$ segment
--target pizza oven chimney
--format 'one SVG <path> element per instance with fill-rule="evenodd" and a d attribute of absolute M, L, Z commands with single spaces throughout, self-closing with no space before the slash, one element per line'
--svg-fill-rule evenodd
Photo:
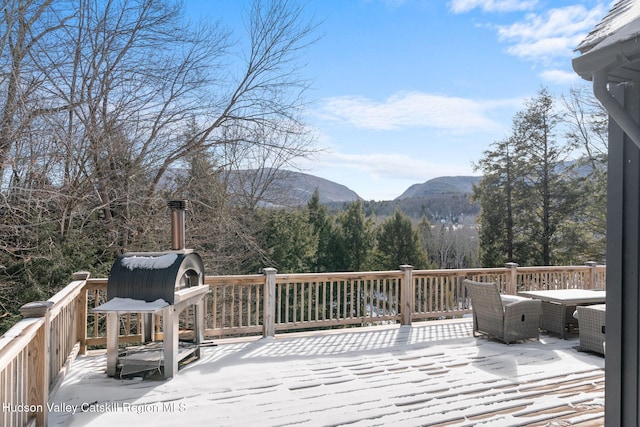
<path fill-rule="evenodd" d="M 171 249 L 176 251 L 185 249 L 185 222 L 186 200 L 174 200 L 168 202 L 168 205 L 171 210 Z"/>

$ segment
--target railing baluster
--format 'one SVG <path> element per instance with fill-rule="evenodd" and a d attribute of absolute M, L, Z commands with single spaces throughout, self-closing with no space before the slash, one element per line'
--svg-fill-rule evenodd
<path fill-rule="evenodd" d="M 327 320 L 327 287 L 330 286 L 331 280 L 332 279 L 328 279 L 328 280 L 323 282 L 322 291 L 322 304 L 321 308 L 322 312 L 322 319 L 323 321 Z"/>
<path fill-rule="evenodd" d="M 331 282 L 330 286 L 329 299 L 328 304 L 329 316 L 329 320 L 333 320 L 334 319 L 334 315 L 333 313 L 334 309 L 333 305 L 334 297 L 334 286 L 337 286 L 336 282 L 337 282 L 337 280 Z"/>
<path fill-rule="evenodd" d="M 342 300 L 340 305 L 341 307 L 339 314 L 339 318 L 342 319 L 346 319 L 347 317 L 347 298 L 349 287 L 349 280 L 344 280 L 342 283 L 342 288 L 341 292 Z"/>
<path fill-rule="evenodd" d="M 313 295 L 313 291 L 315 288 L 315 284 L 314 282 L 310 282 L 305 284 L 305 288 L 306 292 L 305 291 L 306 299 L 305 297 L 306 314 L 307 316 L 305 320 L 310 321 L 314 320 L 312 317 L 312 307 Z"/>
<path fill-rule="evenodd" d="M 287 282 L 285 288 L 284 298 L 285 306 L 284 311 L 285 309 L 285 316 L 284 323 L 287 324 L 289 323 L 289 318 L 290 318 L 289 314 L 290 310 L 290 303 L 289 299 L 290 295 L 290 284 L 291 283 Z"/>
<path fill-rule="evenodd" d="M 309 321 L 315 321 L 319 320 L 318 317 L 319 313 L 318 312 L 319 286 L 319 282 L 315 280 L 313 282 L 309 283 L 308 287 L 309 291 L 308 304 L 308 315 Z"/>
<path fill-rule="evenodd" d="M 292 320 L 294 324 L 297 322 L 298 318 L 298 309 L 299 311 L 298 302 L 298 293 L 299 283 L 295 282 L 297 283 L 293 283 L 293 308 L 292 310 L 293 316 Z"/>

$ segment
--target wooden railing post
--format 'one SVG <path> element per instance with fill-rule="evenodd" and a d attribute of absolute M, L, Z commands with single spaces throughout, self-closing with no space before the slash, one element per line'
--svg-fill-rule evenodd
<path fill-rule="evenodd" d="M 49 311 L 53 303 L 49 301 L 36 301 L 23 305 L 20 309 L 21 315 L 26 318 L 43 318 L 43 323 L 34 340 L 29 343 L 28 352 L 28 404 L 36 408 L 35 415 L 36 426 L 46 426 L 48 421 L 48 410 L 47 406 L 49 398 L 50 376 L 50 331 L 51 327 L 49 317 Z"/>
<path fill-rule="evenodd" d="M 400 303 L 401 325 L 411 325 L 411 319 L 414 308 L 414 295 L 413 288 L 414 290 L 412 275 L 413 266 L 409 265 L 400 265 L 400 270 L 404 272 L 404 276 L 402 280 L 402 286 L 400 292 Z"/>
<path fill-rule="evenodd" d="M 507 270 L 506 281 L 506 287 L 505 292 L 509 295 L 516 295 L 517 291 L 517 269 L 519 265 L 513 262 L 510 262 L 505 264 Z"/>
<path fill-rule="evenodd" d="M 276 303 L 275 299 L 276 277 L 277 269 L 273 268 L 264 268 L 263 271 L 265 278 L 264 300 L 263 307 L 264 312 L 263 315 L 263 337 L 275 337 L 275 327 Z"/>
<path fill-rule="evenodd" d="M 589 261 L 584 264 L 589 267 L 590 267 L 590 273 L 588 278 L 588 282 L 586 285 L 586 289 L 592 289 L 596 288 L 597 278 L 597 263 L 593 261 Z"/>
<path fill-rule="evenodd" d="M 77 300 L 76 305 L 77 314 L 76 323 L 77 336 L 76 338 L 79 343 L 79 348 L 78 353 L 83 355 L 86 354 L 87 347 L 86 343 L 87 337 L 87 324 L 88 304 L 86 285 Z M 72 281 L 82 280 L 86 282 L 90 276 L 90 272 L 84 271 L 79 271 L 72 274 Z"/>

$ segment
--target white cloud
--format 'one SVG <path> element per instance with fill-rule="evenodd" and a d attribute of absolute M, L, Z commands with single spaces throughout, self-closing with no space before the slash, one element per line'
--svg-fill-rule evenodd
<path fill-rule="evenodd" d="M 599 21 L 606 12 L 606 8 L 601 4 L 589 10 L 582 5 L 575 5 L 562 8 L 549 9 L 545 14 L 529 13 L 522 21 L 506 26 L 497 26 L 500 40 L 512 44 L 508 49 L 509 53 L 525 59 L 548 62 L 557 57 L 569 57 L 573 54 L 573 50 L 584 37 Z"/>
<path fill-rule="evenodd" d="M 348 154 L 337 152 L 333 152 L 321 159 L 323 167 L 334 167 L 341 170 L 357 171 L 368 175 L 376 179 L 390 179 L 397 180 L 407 179 L 412 181 L 423 179 L 425 175 L 425 171 L 432 171 L 435 169 L 444 169 L 443 165 L 438 165 L 415 157 L 410 155 L 390 152 L 380 153 L 352 154 Z M 451 167 L 445 170 L 450 171 Z"/>
<path fill-rule="evenodd" d="M 563 70 L 553 69 L 555 70 L 547 70 L 540 73 L 541 78 L 546 81 L 555 84 L 568 84 L 575 83 L 580 80 L 579 76 L 575 72 L 571 72 Z"/>
<path fill-rule="evenodd" d="M 502 12 L 521 11 L 532 10 L 538 2 L 537 0 L 452 0 L 449 4 L 450 10 L 455 13 L 465 13 L 477 8 L 478 8 L 486 12 Z"/>
<path fill-rule="evenodd" d="M 520 43 L 508 48 L 506 52 L 524 59 L 546 63 L 552 62 L 554 58 L 571 56 L 572 50 L 577 44 L 576 40 L 571 38 L 553 37 L 532 41 L 528 43 Z"/>
<path fill-rule="evenodd" d="M 349 96 L 328 98 L 320 102 L 320 109 L 316 112 L 322 119 L 347 123 L 359 128 L 377 130 L 396 130 L 404 128 L 432 128 L 460 133 L 483 131 L 493 131 L 502 129 L 502 125 L 489 118 L 489 114 L 492 110 L 507 107 L 514 107 L 519 105 L 520 100 L 502 100 L 486 101 L 436 95 L 418 92 L 412 92 L 392 96 L 381 102 L 362 97 Z"/>

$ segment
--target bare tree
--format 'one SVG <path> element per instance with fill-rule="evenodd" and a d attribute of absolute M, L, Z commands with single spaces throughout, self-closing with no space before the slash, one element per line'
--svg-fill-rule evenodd
<path fill-rule="evenodd" d="M 606 162 L 608 147 L 608 114 L 590 90 L 575 88 L 571 88 L 569 95 L 562 98 L 566 114 L 567 138 L 571 141 L 578 147 L 583 149 L 586 155 L 585 159 L 589 161 L 594 169 L 601 168 L 603 161 Z"/>
<path fill-rule="evenodd" d="M 38 1 L 34 0 L 3 0 L 0 18 L 0 94 L 1 98 L 0 111 L 0 180 L 4 175 L 4 170 L 10 168 L 14 179 L 19 179 L 19 171 L 11 167 L 13 160 L 9 155 L 17 142 L 24 141 L 24 135 L 30 133 L 29 127 L 36 118 L 51 111 L 45 104 L 46 100 L 42 88 L 44 76 L 38 71 L 45 66 L 49 67 L 53 64 L 43 64 L 46 50 L 54 47 L 51 43 L 52 35 L 63 27 L 70 17 L 61 9 L 55 9 L 53 0 Z"/>
<path fill-rule="evenodd" d="M 580 149 L 583 154 L 575 163 L 574 167 L 581 178 L 577 183 L 582 191 L 581 208 L 582 216 L 571 224 L 567 224 L 567 229 L 562 231 L 569 236 L 589 236 L 589 240 L 580 239 L 580 244 L 570 248 L 567 252 L 567 256 L 582 256 L 582 259 L 587 259 L 604 262 L 606 251 L 606 215 L 608 143 L 608 114 L 589 90 L 579 89 L 572 89 L 567 97 L 562 98 L 566 112 L 567 139 Z"/>
<path fill-rule="evenodd" d="M 304 18 L 302 7 L 286 0 L 255 1 L 247 15 L 247 43 L 235 44 L 231 34 L 217 23 L 187 24 L 179 2 L 168 0 L 1 0 L 0 23 L 0 214 L 4 221 L 0 228 L 0 262 L 6 280 L 52 283 L 75 268 L 108 268 L 110 256 L 128 249 L 145 249 L 156 243 L 163 223 L 157 219 L 166 216 L 166 198 L 194 194 L 189 182 L 177 187 L 173 181 L 198 155 L 207 160 L 218 179 L 228 170 L 268 166 L 274 170 L 311 151 L 309 134 L 301 119 L 308 82 L 301 75 L 303 52 L 313 41 L 314 24 Z M 240 235 L 249 235 L 249 217 L 226 223 Z M 225 215 L 229 219 L 238 200 L 226 199 Z M 34 259 L 44 261 L 38 272 L 32 268 Z M 257 186 L 251 197 L 259 196 L 264 190 Z M 226 188 L 220 195 L 233 196 Z"/>
<path fill-rule="evenodd" d="M 67 173 L 65 182 L 77 182 L 87 179 L 91 184 L 95 208 L 99 208 L 110 239 L 106 242 L 118 251 L 136 243 L 136 237 L 148 231 L 148 213 L 157 211 L 158 196 L 170 168 L 185 168 L 187 157 L 193 154 L 210 156 L 215 164 L 224 169 L 239 164 L 237 154 L 230 157 L 228 153 L 243 153 L 242 164 L 247 165 L 252 153 L 260 153 L 263 165 L 265 152 L 278 166 L 307 151 L 306 130 L 299 119 L 306 82 L 298 76 L 296 58 L 311 41 L 312 24 L 301 22 L 301 9 L 282 1 L 254 4 L 249 21 L 250 51 L 246 54 L 243 73 L 236 77 L 222 66 L 228 62 L 231 49 L 230 35 L 219 26 L 183 27 L 178 5 L 159 0 L 135 1 L 113 1 L 79 0 L 77 14 L 72 25 L 66 26 L 69 50 L 66 56 L 74 60 L 48 73 L 51 91 L 73 109 L 66 119 L 63 138 L 73 154 L 80 145 L 80 156 L 68 155 Z M 78 157 L 83 159 L 79 167 L 71 167 Z"/>

